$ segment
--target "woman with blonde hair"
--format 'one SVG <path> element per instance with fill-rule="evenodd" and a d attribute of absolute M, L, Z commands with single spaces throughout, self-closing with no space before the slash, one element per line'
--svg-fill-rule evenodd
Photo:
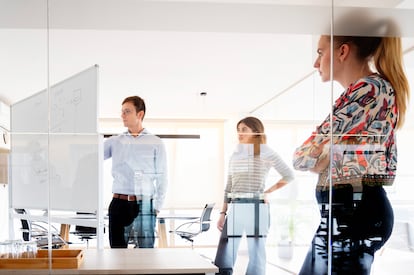
<path fill-rule="evenodd" d="M 321 209 L 321 222 L 313 239 L 311 248 L 303 264 L 300 274 L 326 274 L 330 266 L 328 260 L 331 259 L 332 274 L 369 274 L 375 252 L 382 247 L 391 235 L 394 220 L 392 207 L 383 186 L 392 185 L 396 176 L 397 162 L 396 130 L 403 126 L 409 95 L 408 81 L 403 69 L 401 40 L 394 32 L 389 35 L 380 36 L 322 35 L 319 40 L 316 60 L 314 66 L 319 72 L 323 82 L 332 79 L 338 82 L 345 90 L 334 103 L 332 112 L 316 129 L 312 134 L 294 153 L 294 169 L 311 171 L 319 174 L 316 190 L 316 197 Z M 370 35 L 377 33 L 376 29 L 391 30 L 395 27 L 391 21 L 380 20 L 372 24 L 360 22 L 369 16 L 361 14 L 353 14 L 352 20 L 343 20 L 343 28 L 351 28 L 352 24 L 368 31 Z"/>

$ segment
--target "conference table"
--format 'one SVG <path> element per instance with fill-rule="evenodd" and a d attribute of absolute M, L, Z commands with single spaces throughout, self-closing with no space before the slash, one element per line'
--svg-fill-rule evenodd
<path fill-rule="evenodd" d="M 28 274 L 32 275 L 41 274 L 145 274 L 149 275 L 154 274 L 198 274 L 211 275 L 217 273 L 219 269 L 208 260 L 191 249 L 187 248 L 155 248 L 151 249 L 85 249 L 83 260 L 78 268 L 72 269 L 17 269 L 13 270 L 9 269 L 0 269 L 0 274 Z"/>

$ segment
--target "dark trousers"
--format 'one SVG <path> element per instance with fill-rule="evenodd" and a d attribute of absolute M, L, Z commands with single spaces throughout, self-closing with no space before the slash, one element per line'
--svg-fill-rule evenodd
<path fill-rule="evenodd" d="M 154 248 L 155 238 L 156 216 L 156 212 L 153 206 L 153 199 L 147 198 L 137 202 L 139 211 L 137 216 L 132 223 L 125 228 L 125 239 L 128 243 L 128 240 L 132 240 L 135 245 L 134 249 L 135 248 Z"/>
<path fill-rule="evenodd" d="M 332 206 L 328 204 L 329 195 L 328 191 L 321 192 L 317 192 L 316 195 L 321 211 L 321 222 L 314 236 L 311 246 L 300 271 L 299 275 L 319 275 L 328 274 L 328 233 L 331 232 L 331 263 L 332 274 L 337 275 L 369 275 L 375 252 L 382 247 L 389 238 L 391 234 L 394 220 L 393 211 L 384 189 L 380 186 L 373 187 L 365 186 L 359 199 L 353 192 L 352 185 L 347 187 L 336 189 L 332 191 Z M 329 207 L 331 207 L 332 215 L 331 229 L 329 232 Z"/>
<path fill-rule="evenodd" d="M 109 206 L 108 212 L 109 220 L 109 239 L 111 248 L 127 248 L 128 244 L 125 238 L 125 227 L 131 224 L 134 220 L 138 213 L 139 207 L 136 201 L 129 201 L 116 198 L 113 198 Z"/>

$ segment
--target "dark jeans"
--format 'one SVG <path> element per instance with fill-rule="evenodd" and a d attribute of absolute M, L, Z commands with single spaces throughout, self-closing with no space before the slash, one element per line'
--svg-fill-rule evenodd
<path fill-rule="evenodd" d="M 134 220 L 138 213 L 139 209 L 138 204 L 134 201 L 129 201 L 116 198 L 113 198 L 109 206 L 108 212 L 109 220 L 109 239 L 111 248 L 127 248 L 128 244 L 125 240 L 125 227 L 131 224 Z"/>
<path fill-rule="evenodd" d="M 328 233 L 331 232 L 331 246 L 332 274 L 337 275 L 369 275 L 375 252 L 382 247 L 389 238 L 392 231 L 394 219 L 392 207 L 382 186 L 378 186 L 374 187 L 364 186 L 361 194 L 354 193 L 351 185 L 341 188 L 332 190 L 332 227 L 329 232 L 329 205 L 328 203 L 329 195 L 328 191 L 316 192 L 316 196 L 321 210 L 321 222 L 313 239 L 311 247 L 301 268 L 300 275 L 320 275 L 328 273 Z"/>

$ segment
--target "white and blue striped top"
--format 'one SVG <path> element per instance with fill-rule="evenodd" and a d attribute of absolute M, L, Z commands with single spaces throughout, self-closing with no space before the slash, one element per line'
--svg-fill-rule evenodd
<path fill-rule="evenodd" d="M 260 154 L 255 156 L 254 153 L 254 144 L 239 144 L 230 159 L 229 164 L 227 183 L 225 190 L 225 200 L 229 197 L 229 193 L 241 193 L 262 194 L 265 189 L 266 179 L 272 166 L 281 176 L 287 183 L 295 178 L 293 172 L 287 165 L 278 154 L 267 145 L 262 143 L 260 146 Z"/>

